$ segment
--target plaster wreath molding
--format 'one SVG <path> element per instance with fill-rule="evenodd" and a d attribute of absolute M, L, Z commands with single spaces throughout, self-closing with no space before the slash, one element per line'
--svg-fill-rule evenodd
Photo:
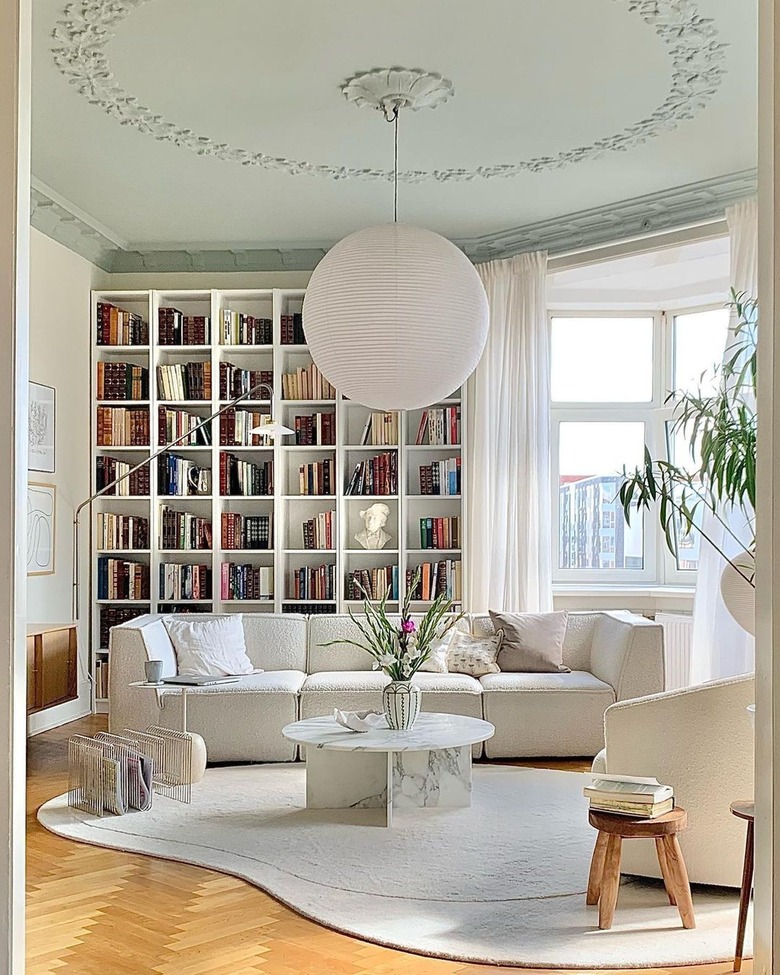
<path fill-rule="evenodd" d="M 695 116 L 715 94 L 725 72 L 725 44 L 719 42 L 714 20 L 698 15 L 695 0 L 613 0 L 636 13 L 662 39 L 672 59 L 672 85 L 663 103 L 651 114 L 615 134 L 585 145 L 554 154 L 515 162 L 480 166 L 474 169 L 456 168 L 402 171 L 397 177 L 404 182 L 431 180 L 442 182 L 508 177 L 557 169 L 598 157 L 605 152 L 631 149 Z M 65 8 L 64 17 L 54 28 L 52 53 L 59 70 L 88 101 L 119 121 L 157 139 L 202 155 L 210 155 L 228 162 L 296 175 L 314 175 L 333 179 L 392 180 L 392 173 L 383 169 L 325 165 L 268 154 L 215 141 L 188 128 L 182 128 L 142 104 L 115 82 L 105 48 L 118 28 L 133 11 L 150 0 L 76 0 Z"/>

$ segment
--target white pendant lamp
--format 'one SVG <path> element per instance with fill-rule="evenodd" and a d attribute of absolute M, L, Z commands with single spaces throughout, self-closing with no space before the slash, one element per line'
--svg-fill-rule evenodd
<path fill-rule="evenodd" d="M 728 562 L 722 572 L 720 582 L 720 591 L 726 608 L 739 625 L 751 635 L 755 635 L 755 559 L 752 553 L 743 551 Z"/>
<path fill-rule="evenodd" d="M 405 69 L 377 69 L 349 80 L 342 90 L 355 103 L 379 109 L 395 125 L 394 206 L 395 221 L 357 231 L 337 243 L 319 263 L 310 280 L 302 307 L 306 338 L 314 361 L 326 379 L 347 397 L 375 409 L 396 410 L 420 408 L 447 398 L 463 384 L 477 366 L 487 340 L 488 306 L 484 287 L 472 263 L 454 244 L 434 231 L 397 223 L 397 154 L 398 112 L 402 108 L 434 107 L 453 93 L 451 84 L 437 75 Z"/>

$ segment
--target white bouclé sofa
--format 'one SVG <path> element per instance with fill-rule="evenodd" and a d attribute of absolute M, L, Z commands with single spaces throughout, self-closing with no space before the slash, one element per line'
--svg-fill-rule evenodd
<path fill-rule="evenodd" d="M 485 743 L 484 755 L 490 759 L 538 757 L 594 756 L 604 745 L 604 711 L 615 702 L 664 690 L 664 658 L 661 626 L 629 612 L 570 613 L 564 647 L 564 661 L 572 673 L 538 674 L 503 673 L 477 678 L 460 674 L 418 673 L 414 679 L 422 687 L 422 710 L 482 717 L 495 724 L 495 736 Z M 293 761 L 297 748 L 280 734 L 285 725 L 299 718 L 331 714 L 334 709 L 381 709 L 381 691 L 388 678 L 373 669 L 370 655 L 346 643 L 323 644 L 356 637 L 358 631 L 348 616 L 337 615 L 242 614 L 247 653 L 255 667 L 264 669 L 228 686 L 195 689 L 188 694 L 187 728 L 204 736 L 211 762 Z M 132 681 L 143 680 L 146 659 L 163 659 L 165 676 L 176 674 L 176 657 L 161 615 L 146 615 L 112 629 L 110 646 L 109 726 L 112 731 L 156 725 L 178 728 L 182 719 L 179 692 L 130 687 Z M 492 632 L 491 617 L 474 615 L 460 622 L 477 635 Z"/>

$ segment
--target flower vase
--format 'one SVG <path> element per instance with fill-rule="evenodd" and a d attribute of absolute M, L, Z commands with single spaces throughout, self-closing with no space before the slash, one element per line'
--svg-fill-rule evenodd
<path fill-rule="evenodd" d="M 421 692 L 418 686 L 410 681 L 392 681 L 383 689 L 383 709 L 389 728 L 393 730 L 408 730 L 412 728 L 420 712 L 421 698 Z"/>

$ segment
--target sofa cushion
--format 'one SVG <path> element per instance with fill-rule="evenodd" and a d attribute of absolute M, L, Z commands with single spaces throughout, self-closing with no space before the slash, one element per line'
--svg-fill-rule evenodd
<path fill-rule="evenodd" d="M 338 671 L 371 671 L 374 661 L 367 651 L 349 644 L 346 640 L 362 641 L 363 637 L 358 627 L 348 615 L 328 615 L 314 615 L 309 621 L 308 664 L 307 670 L 311 674 Z M 329 647 L 325 644 L 335 643 Z"/>
<path fill-rule="evenodd" d="M 279 693 L 296 695 L 300 692 L 307 675 L 301 671 L 291 670 L 268 671 L 246 675 L 234 683 L 188 688 L 188 706 L 194 696 L 209 694 L 234 695 Z M 178 696 L 177 692 L 171 688 L 165 688 L 158 692 L 162 695 Z"/>
<path fill-rule="evenodd" d="M 479 678 L 484 692 L 539 692 L 543 691 L 566 692 L 587 691 L 604 693 L 611 698 L 611 704 L 615 698 L 614 689 L 588 672 L 580 671 L 573 671 L 565 673 L 522 673 L 502 672 L 498 674 L 489 674 Z"/>
<path fill-rule="evenodd" d="M 244 613 L 242 616 L 247 652 L 254 667 L 272 671 L 282 671 L 287 670 L 306 671 L 307 655 L 307 620 L 305 616 L 294 614 L 284 614 Z"/>
<path fill-rule="evenodd" d="M 301 670 L 280 670 L 248 675 L 234 684 L 189 689 L 187 696 L 187 729 L 202 735 L 206 743 L 209 762 L 264 761 L 294 761 L 298 748 L 282 735 L 282 728 L 298 719 L 298 694 L 306 676 Z M 162 709 L 158 723 L 175 730 L 181 729 L 181 696 L 171 689 L 161 691 Z"/>
<path fill-rule="evenodd" d="M 454 673 L 439 674 L 422 672 L 418 672 L 412 679 L 413 683 L 419 686 L 424 694 L 436 694 L 453 693 L 481 695 L 482 689 L 479 681 L 475 678 L 466 674 Z"/>
<path fill-rule="evenodd" d="M 558 757 L 593 756 L 604 746 L 604 712 L 615 700 L 615 689 L 587 672 L 575 671 L 570 673 L 505 673 L 486 675 L 481 678 L 484 718 L 495 725 L 496 733 L 485 745 L 485 753 L 488 758 Z"/>
<path fill-rule="evenodd" d="M 308 675 L 305 680 L 301 690 L 301 694 L 318 693 L 322 691 L 369 691 L 380 690 L 389 682 L 390 678 L 380 671 L 344 671 L 320 672 Z"/>

